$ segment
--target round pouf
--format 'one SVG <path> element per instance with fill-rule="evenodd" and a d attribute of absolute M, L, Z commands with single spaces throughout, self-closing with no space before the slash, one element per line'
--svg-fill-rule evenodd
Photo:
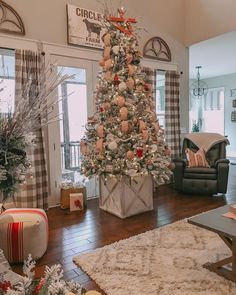
<path fill-rule="evenodd" d="M 48 241 L 48 221 L 47 216 L 44 210 L 40 209 L 30 209 L 9 209 L 3 212 L 0 216 L 0 249 L 2 249 L 7 260 L 11 263 L 23 262 L 31 253 L 33 260 L 37 260 L 43 256 L 47 249 Z"/>

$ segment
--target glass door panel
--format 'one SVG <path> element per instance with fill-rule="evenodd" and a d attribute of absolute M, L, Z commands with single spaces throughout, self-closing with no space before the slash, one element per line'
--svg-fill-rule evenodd
<path fill-rule="evenodd" d="M 61 152 L 61 174 L 62 181 L 67 181 L 78 182 L 81 177 L 78 171 L 80 168 L 80 150 L 79 148 L 81 139 L 84 135 L 85 129 L 84 127 L 87 121 L 87 97 L 86 70 L 81 68 L 69 68 L 67 67 L 63 68 L 59 67 L 58 71 L 63 71 L 63 73 L 68 73 L 73 74 L 73 79 L 69 79 L 65 81 L 59 88 L 59 97 L 61 97 L 59 104 L 59 111 L 61 115 L 60 126 Z"/>

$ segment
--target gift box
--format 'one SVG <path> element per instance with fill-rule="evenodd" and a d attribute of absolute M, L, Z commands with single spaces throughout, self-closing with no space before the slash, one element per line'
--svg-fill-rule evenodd
<path fill-rule="evenodd" d="M 81 193 L 74 193 L 70 194 L 70 209 L 71 213 L 73 211 L 79 211 L 84 209 L 83 198 L 83 194 Z"/>
<path fill-rule="evenodd" d="M 87 202 L 86 188 L 84 187 L 80 188 L 61 188 L 61 196 L 60 205 L 62 209 L 69 209 L 70 207 L 70 194 L 74 194 L 81 193 L 83 194 L 83 206 L 86 206 Z"/>

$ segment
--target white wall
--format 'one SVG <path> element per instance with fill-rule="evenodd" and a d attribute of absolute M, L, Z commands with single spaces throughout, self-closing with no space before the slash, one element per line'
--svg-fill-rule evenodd
<path fill-rule="evenodd" d="M 220 76 L 207 79 L 203 80 L 208 84 L 208 88 L 223 87 L 225 88 L 225 133 L 228 137 L 230 142 L 230 146 L 228 147 L 228 151 L 236 153 L 236 123 L 231 121 L 231 113 L 232 111 L 236 111 L 236 108 L 232 108 L 232 103 L 233 99 L 236 99 L 236 97 L 234 97 L 234 98 L 230 96 L 230 90 L 236 88 L 236 73 L 234 74 Z"/>
<path fill-rule="evenodd" d="M 142 49 L 146 41 L 150 38 L 156 36 L 162 37 L 168 44 L 172 52 L 172 58 L 173 62 L 178 64 L 178 70 L 184 73 L 181 77 L 181 86 L 180 93 L 181 99 L 180 103 L 181 115 L 181 126 L 188 128 L 188 50 L 184 45 L 184 0 L 151 0 L 147 1 L 127 0 L 122 1 L 118 0 L 106 1 L 112 3 L 114 12 L 121 2 L 127 9 L 127 15 L 134 17 L 139 21 L 139 26 L 145 28 L 140 35 L 140 48 Z M 67 31 L 66 8 L 67 3 L 73 4 L 98 11 L 101 11 L 102 8 L 98 1 L 92 0 L 39 0 L 22 0 L 18 1 L 12 0 L 7 0 L 7 3 L 11 5 L 20 15 L 25 25 L 26 33 L 25 38 L 39 40 L 63 45 L 67 45 Z"/>
<path fill-rule="evenodd" d="M 185 44 L 188 46 L 213 37 L 232 31 L 236 29 L 236 19 L 235 15 L 236 7 L 236 0 L 185 0 Z"/>

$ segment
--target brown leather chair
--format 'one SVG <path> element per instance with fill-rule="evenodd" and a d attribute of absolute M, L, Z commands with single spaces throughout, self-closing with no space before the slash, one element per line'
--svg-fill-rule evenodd
<path fill-rule="evenodd" d="M 219 193 L 223 193 L 223 194 L 227 192 L 228 177 L 229 167 L 229 161 L 226 157 L 226 147 L 227 143 L 226 141 L 215 144 L 210 149 L 206 154 L 206 158 L 211 168 L 189 168 L 187 165 L 187 161 L 185 152 L 186 148 L 190 148 L 192 151 L 196 152 L 199 148 L 189 139 L 185 138 L 183 142 L 182 155 L 182 159 L 174 159 L 175 166 L 174 173 L 174 186 L 176 190 L 182 192 L 192 194 L 211 195 Z"/>

